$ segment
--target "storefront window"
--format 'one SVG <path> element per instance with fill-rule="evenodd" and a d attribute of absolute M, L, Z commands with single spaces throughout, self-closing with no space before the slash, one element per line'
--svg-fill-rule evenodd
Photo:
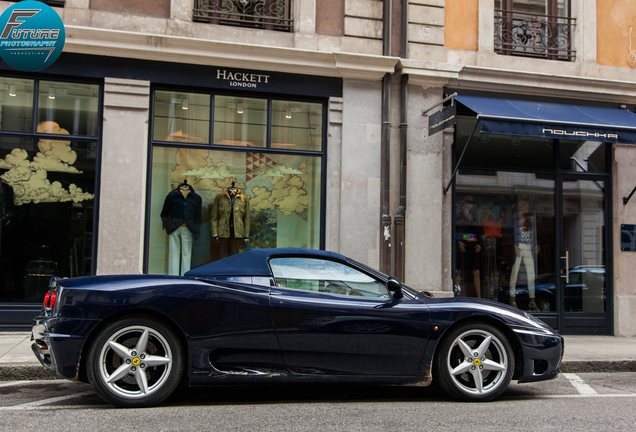
<path fill-rule="evenodd" d="M 98 85 L 61 82 L 41 81 L 39 86 L 38 101 L 38 116 L 37 133 L 73 135 L 96 137 L 98 128 L 97 122 L 98 116 L 98 101 L 99 89 Z"/>
<path fill-rule="evenodd" d="M 11 137 L 0 137 L 0 163 L 2 186 L 2 223 L 0 229 L 1 258 L 0 265 L 0 302 L 41 302 L 48 287 L 50 276 L 73 277 L 91 274 L 95 183 L 95 173 L 97 146 L 95 142 Z"/>
<path fill-rule="evenodd" d="M 170 240 L 161 216 L 168 195 L 182 184 L 187 183 L 201 199 L 201 212 L 198 238 L 192 238 L 190 268 L 219 259 L 219 246 L 212 237 L 212 225 L 214 202 L 217 195 L 224 194 L 233 185 L 249 200 L 249 214 L 241 217 L 247 218 L 249 224 L 248 241 L 244 249 L 257 248 L 294 247 L 317 249 L 320 245 L 321 157 L 312 156 L 167 147 L 154 147 L 153 154 L 149 241 L 149 273 L 166 274 L 170 272 L 170 254 L 182 253 L 183 242 L 178 252 L 170 251 Z"/>
<path fill-rule="evenodd" d="M 322 143 L 322 105 L 314 103 L 279 101 L 274 100 L 272 106 L 272 148 L 300 150 L 320 151 Z"/>
<path fill-rule="evenodd" d="M 594 141 L 588 141 L 560 140 L 560 169 L 568 171 L 599 173 L 606 173 L 606 143 Z"/>
<path fill-rule="evenodd" d="M 195 141 L 190 135 L 183 145 L 167 145 L 157 130 L 165 127 L 165 121 L 160 113 L 169 111 L 165 101 L 183 98 L 183 93 L 155 90 L 155 99 L 155 129 L 152 156 L 151 200 L 147 215 L 148 227 L 147 272 L 154 274 L 183 274 L 192 268 L 253 248 L 293 247 L 319 249 L 322 241 L 323 137 L 323 104 L 318 102 L 289 101 L 227 95 L 198 95 L 199 102 L 212 101 L 213 109 L 200 111 L 196 119 L 201 124 L 212 125 L 212 143 L 204 146 L 207 140 Z"/>
<path fill-rule="evenodd" d="M 32 127 L 33 111 L 33 98 L 34 84 L 33 80 L 27 80 L 21 79 L 0 77 L 0 103 L 2 110 L 0 117 L 0 129 L 4 131 L 11 131 L 26 132 L 31 131 Z"/>
<path fill-rule="evenodd" d="M 154 97 L 154 108 L 153 137 L 155 141 L 178 142 L 205 144 L 209 144 L 209 135 L 210 95 L 165 91 L 156 91 Z"/>
<path fill-rule="evenodd" d="M 267 100 L 251 98 L 227 96 L 216 96 L 214 103 L 214 144 L 221 145 L 256 147 L 265 147 L 267 140 Z"/>
<path fill-rule="evenodd" d="M 517 306 L 521 309 L 547 312 L 556 311 L 557 285 L 557 275 L 554 268 L 555 214 L 555 180 L 547 176 L 521 172 L 492 171 L 487 173 L 477 171 L 462 170 L 457 177 L 456 190 L 456 234 L 455 279 L 465 296 L 486 298 Z M 532 299 L 536 308 L 532 308 Z"/>

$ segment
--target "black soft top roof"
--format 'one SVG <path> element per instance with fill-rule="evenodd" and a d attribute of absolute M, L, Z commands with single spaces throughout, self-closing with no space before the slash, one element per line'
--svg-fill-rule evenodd
<path fill-rule="evenodd" d="M 185 276 L 271 276 L 271 271 L 268 262 L 270 258 L 277 257 L 294 256 L 307 257 L 324 258 L 345 263 L 348 261 L 346 257 L 337 253 L 326 251 L 297 248 L 274 248 L 272 249 L 251 249 L 239 254 L 211 263 L 200 266 L 187 272 Z"/>

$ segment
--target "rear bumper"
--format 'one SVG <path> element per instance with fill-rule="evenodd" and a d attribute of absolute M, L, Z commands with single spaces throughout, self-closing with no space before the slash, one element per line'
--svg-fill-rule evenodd
<path fill-rule="evenodd" d="M 46 317 L 35 317 L 31 337 L 33 353 L 47 371 L 59 377 L 67 379 L 77 379 L 80 360 L 87 337 L 90 331 L 98 322 L 93 320 L 68 320 Z M 64 330 L 74 329 L 72 333 Z"/>
<path fill-rule="evenodd" d="M 563 357 L 564 349 L 564 341 L 562 336 L 556 333 L 551 335 L 520 331 L 515 331 L 520 341 L 524 361 L 519 382 L 532 382 L 555 379 L 560 372 L 560 365 Z"/>

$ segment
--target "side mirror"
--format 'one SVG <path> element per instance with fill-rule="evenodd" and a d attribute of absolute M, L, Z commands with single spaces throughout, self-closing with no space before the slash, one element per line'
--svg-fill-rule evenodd
<path fill-rule="evenodd" d="M 387 281 L 386 285 L 388 290 L 393 293 L 393 298 L 395 299 L 399 299 L 403 298 L 402 287 L 402 283 L 396 278 L 392 276 L 390 276 Z"/>

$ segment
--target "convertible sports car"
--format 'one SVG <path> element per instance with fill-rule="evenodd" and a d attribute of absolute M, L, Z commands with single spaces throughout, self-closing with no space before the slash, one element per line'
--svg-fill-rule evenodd
<path fill-rule="evenodd" d="M 463 401 L 488 401 L 503 393 L 512 379 L 528 382 L 552 379 L 558 375 L 563 352 L 563 338 L 540 320 L 511 307 L 486 300 L 463 298 L 432 298 L 427 292 L 418 292 L 366 266 L 336 253 L 292 248 L 251 250 L 189 271 L 185 277 L 141 275 L 87 277 L 68 279 L 52 278 L 41 315 L 36 317 L 32 331 L 33 351 L 45 368 L 60 377 L 90 382 L 103 400 L 120 407 L 139 407 L 157 405 L 169 396 L 180 384 L 189 386 L 303 382 L 347 382 L 427 386 L 434 379 L 447 394 Z"/>

